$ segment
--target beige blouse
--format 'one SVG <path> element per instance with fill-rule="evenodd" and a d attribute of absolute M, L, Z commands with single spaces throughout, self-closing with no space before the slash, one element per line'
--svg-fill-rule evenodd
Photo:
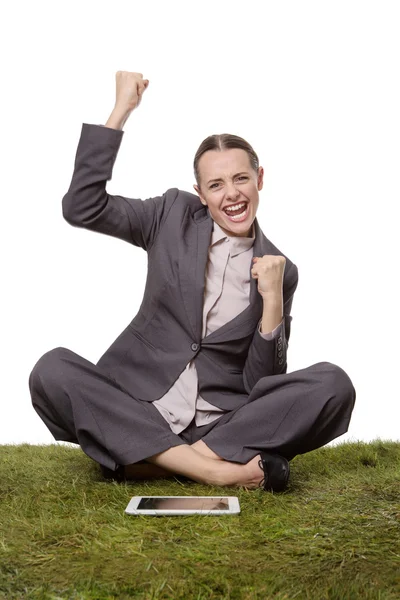
<path fill-rule="evenodd" d="M 242 312 L 249 305 L 250 285 L 250 265 L 252 261 L 255 236 L 253 223 L 252 237 L 228 236 L 214 220 L 213 229 L 205 276 L 205 287 L 203 309 L 203 323 L 202 338 L 219 328 Z M 198 384 L 197 373 L 194 360 L 191 360 L 175 382 L 163 397 L 152 403 L 168 423 L 172 431 L 177 434 L 186 428 L 195 416 L 195 424 L 199 426 L 209 423 L 221 417 L 225 411 L 212 405 L 203 399 L 198 392 Z M 283 321 L 270 333 L 261 333 L 261 318 L 257 327 L 260 335 L 265 339 L 272 339 L 280 334 Z"/>

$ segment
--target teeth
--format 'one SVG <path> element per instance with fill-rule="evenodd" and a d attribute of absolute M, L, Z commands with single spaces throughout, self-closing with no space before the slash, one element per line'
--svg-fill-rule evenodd
<path fill-rule="evenodd" d="M 225 207 L 225 210 L 229 212 L 237 212 L 235 211 L 239 210 L 247 204 L 243 203 L 239 205 L 238 205 L 234 208 L 229 207 Z"/>
<path fill-rule="evenodd" d="M 240 209 L 236 211 L 232 215 L 232 211 L 229 215 L 231 220 L 235 221 L 239 221 L 243 219 L 245 214 L 247 214 L 247 207 L 245 206 L 244 210 L 242 209 Z"/>

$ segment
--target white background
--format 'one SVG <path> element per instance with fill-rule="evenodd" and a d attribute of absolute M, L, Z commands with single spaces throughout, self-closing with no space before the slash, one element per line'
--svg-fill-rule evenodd
<path fill-rule="evenodd" d="M 357 397 L 349 432 L 336 440 L 400 439 L 398 275 L 399 271 L 398 216 L 400 193 L 400 93 L 399 89 L 400 7 L 398 1 L 265 1 L 171 2 L 160 2 L 9 3 L 2 11 L 1 238 L 2 274 L 0 443 L 54 443 L 53 437 L 32 408 L 28 384 L 29 373 L 40 356 L 54 347 L 67 347 L 95 363 L 136 314 L 142 301 L 147 267 L 146 252 L 123 241 L 69 225 L 62 217 L 61 201 L 70 184 L 82 123 L 105 123 L 115 102 L 115 74 L 117 70 L 138 71 L 151 81 L 140 105 L 128 120 L 107 192 L 143 199 L 160 195 L 172 186 L 194 192 L 193 157 L 202 140 L 210 134 L 229 132 L 245 138 L 254 148 L 266 173 L 257 216 L 264 234 L 299 267 L 299 282 L 292 308 L 293 321 L 288 353 L 288 372 L 327 360 L 344 367 L 356 387 Z"/>

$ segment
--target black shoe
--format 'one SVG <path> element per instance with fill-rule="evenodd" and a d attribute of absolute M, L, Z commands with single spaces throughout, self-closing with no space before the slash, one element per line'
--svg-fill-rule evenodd
<path fill-rule="evenodd" d="M 260 482 L 259 487 L 263 487 L 264 491 L 271 491 L 278 492 L 283 491 L 286 487 L 288 482 L 290 470 L 289 463 L 287 459 L 277 454 L 273 454 L 261 451 L 260 454 L 261 458 L 257 464 L 263 469 L 265 475 L 262 481 Z"/>
<path fill-rule="evenodd" d="M 100 466 L 104 479 L 115 480 L 120 482 L 123 481 L 127 481 L 125 471 L 124 465 L 118 465 L 115 471 L 104 466 L 100 464 Z M 146 463 L 146 460 L 139 460 L 136 464 Z"/>
<path fill-rule="evenodd" d="M 122 465 L 117 465 L 117 467 L 115 471 L 104 466 L 105 465 L 100 465 L 101 470 L 104 478 L 106 479 L 119 481 L 125 481 L 124 466 Z"/>

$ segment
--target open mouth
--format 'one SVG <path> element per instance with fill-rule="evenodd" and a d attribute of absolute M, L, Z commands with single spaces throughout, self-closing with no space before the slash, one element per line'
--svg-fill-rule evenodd
<path fill-rule="evenodd" d="M 223 210 L 224 213 L 230 221 L 235 222 L 242 222 L 247 218 L 249 211 L 249 203 L 246 203 L 243 207 L 238 209 L 235 211 L 231 211 Z"/>

